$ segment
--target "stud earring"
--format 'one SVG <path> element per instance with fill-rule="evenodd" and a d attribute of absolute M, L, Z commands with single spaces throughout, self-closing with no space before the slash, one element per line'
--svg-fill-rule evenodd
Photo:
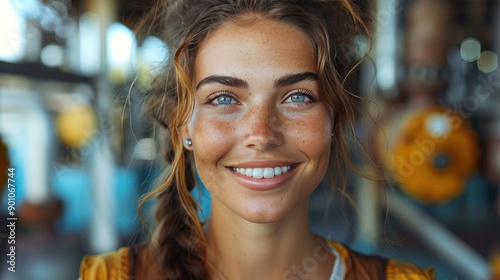
<path fill-rule="evenodd" d="M 331 135 L 332 139 L 335 135 L 333 132 Z"/>
<path fill-rule="evenodd" d="M 192 142 L 191 138 L 188 138 L 184 140 L 184 145 L 188 147 L 191 147 L 192 146 Z"/>

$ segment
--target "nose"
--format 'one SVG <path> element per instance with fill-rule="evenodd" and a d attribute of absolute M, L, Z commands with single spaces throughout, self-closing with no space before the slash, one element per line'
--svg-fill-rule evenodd
<path fill-rule="evenodd" d="M 260 151 L 268 150 L 281 145 L 284 139 L 282 132 L 282 121 L 276 108 L 272 106 L 262 105 L 264 106 L 259 106 L 248 111 L 246 120 L 242 125 L 245 132 L 244 135 L 244 142 L 246 147 Z"/>

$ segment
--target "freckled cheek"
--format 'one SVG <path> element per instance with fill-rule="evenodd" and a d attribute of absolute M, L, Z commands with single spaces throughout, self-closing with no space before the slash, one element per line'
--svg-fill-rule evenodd
<path fill-rule="evenodd" d="M 301 150 L 313 161 L 328 161 L 331 142 L 331 122 L 323 117 L 323 114 L 318 116 L 313 116 L 303 120 L 296 120 L 287 123 L 287 131 L 289 131 L 289 136 Z"/>
<path fill-rule="evenodd" d="M 196 159 L 200 160 L 205 164 L 216 164 L 219 159 L 230 150 L 231 146 L 230 144 L 234 138 L 231 136 L 233 132 L 233 127 L 231 123 L 204 116 L 200 116 L 199 118 L 193 119 L 192 132 L 194 154 Z"/>
<path fill-rule="evenodd" d="M 191 134 L 193 142 L 193 152 L 197 171 L 205 186 L 216 197 L 222 189 L 225 181 L 224 172 L 221 172 L 221 168 L 225 168 L 219 161 L 231 150 L 234 141 L 233 132 L 233 125 L 227 121 L 222 120 L 201 114 L 197 114 L 191 121 Z"/>

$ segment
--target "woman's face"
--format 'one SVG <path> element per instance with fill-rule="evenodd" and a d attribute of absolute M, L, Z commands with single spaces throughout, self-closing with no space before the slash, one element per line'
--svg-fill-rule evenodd
<path fill-rule="evenodd" d="M 245 25 L 227 22 L 210 34 L 198 51 L 195 61 L 194 85 L 195 89 L 195 105 L 184 136 L 192 138 L 192 148 L 197 170 L 203 182 L 212 194 L 213 216 L 219 210 L 234 214 L 251 222 L 264 223 L 278 221 L 300 207 L 305 208 L 310 194 L 323 178 L 328 164 L 333 123 L 318 83 L 314 52 L 308 36 L 292 25 L 260 18 Z"/>

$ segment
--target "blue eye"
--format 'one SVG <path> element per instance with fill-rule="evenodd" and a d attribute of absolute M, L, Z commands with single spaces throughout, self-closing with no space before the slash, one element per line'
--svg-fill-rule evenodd
<path fill-rule="evenodd" d="M 212 99 L 211 103 L 214 105 L 228 105 L 237 103 L 235 99 L 235 98 L 232 97 L 226 94 L 222 94 Z"/>
<path fill-rule="evenodd" d="M 232 97 L 224 96 L 220 96 L 215 100 L 219 103 L 217 104 L 230 104 L 232 103 L 234 99 Z"/>
<path fill-rule="evenodd" d="M 291 96 L 290 97 L 291 102 L 304 102 L 306 100 L 306 96 L 302 94 L 295 94 Z"/>
<path fill-rule="evenodd" d="M 312 94 L 300 92 L 297 92 L 290 95 L 289 96 L 285 101 L 285 103 L 305 103 L 309 102 L 314 101 Z"/>

